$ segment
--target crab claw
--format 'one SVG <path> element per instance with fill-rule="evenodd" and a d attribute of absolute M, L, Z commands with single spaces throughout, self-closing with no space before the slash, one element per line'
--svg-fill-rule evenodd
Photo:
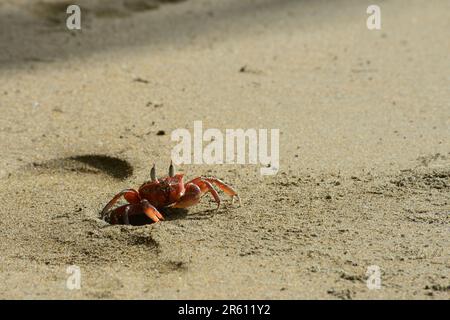
<path fill-rule="evenodd" d="M 145 199 L 141 201 L 142 208 L 145 215 L 155 222 L 159 222 L 160 220 L 164 220 L 163 216 L 159 213 L 159 211 L 146 200 Z"/>

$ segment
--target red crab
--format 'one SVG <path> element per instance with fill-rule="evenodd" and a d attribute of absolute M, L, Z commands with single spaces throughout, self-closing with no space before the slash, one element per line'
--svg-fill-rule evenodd
<path fill-rule="evenodd" d="M 234 199 L 236 197 L 240 204 L 240 198 L 234 189 L 217 178 L 211 177 L 198 177 L 186 183 L 183 183 L 183 174 L 175 174 L 174 167 L 171 162 L 169 169 L 169 176 L 159 179 L 156 178 L 156 170 L 154 164 L 151 170 L 151 180 L 143 183 L 137 191 L 133 189 L 126 189 L 115 195 L 104 208 L 101 214 L 102 218 L 107 218 L 111 224 L 117 224 L 121 222 L 125 224 L 129 224 L 129 216 L 140 214 L 144 214 L 154 222 L 158 222 L 164 219 L 158 209 L 169 208 L 186 208 L 197 204 L 205 193 L 210 192 L 217 204 L 217 210 L 220 205 L 220 198 L 217 192 L 212 185 L 216 186 Z M 122 196 L 128 201 L 128 204 L 123 205 L 111 210 L 114 205 Z"/>

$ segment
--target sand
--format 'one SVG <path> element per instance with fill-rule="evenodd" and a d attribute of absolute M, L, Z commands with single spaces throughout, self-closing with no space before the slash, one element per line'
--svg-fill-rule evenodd
<path fill-rule="evenodd" d="M 13 0 L 0 3 L 0 191 L 3 195 L 0 210 L 0 298 L 65 299 L 197 299 L 201 298 L 288 299 L 448 299 L 450 287 L 449 231 L 450 197 L 450 18 L 450 3 L 444 0 L 426 1 L 411 0 L 381 1 L 382 30 L 368 31 L 366 8 L 374 1 L 212 0 L 162 1 L 82 1 L 82 31 L 68 31 L 65 27 L 64 2 Z M 236 187 L 243 205 L 232 204 L 225 195 L 219 212 L 207 195 L 197 207 L 166 213 L 166 222 L 139 226 L 111 225 L 99 219 L 100 210 L 116 192 L 128 187 L 136 188 L 149 177 L 151 163 L 156 163 L 160 175 L 166 174 L 172 151 L 171 131 L 180 128 L 192 129 L 195 120 L 202 120 L 204 128 L 275 128 L 280 130 L 280 166 L 277 175 L 261 177 L 258 164 L 182 165 L 176 168 L 190 178 L 202 175 L 213 175 Z M 67 266 L 77 265 L 81 272 L 81 290 L 69 290 Z M 367 283 L 369 266 L 379 266 L 382 287 L 369 290 Z"/>

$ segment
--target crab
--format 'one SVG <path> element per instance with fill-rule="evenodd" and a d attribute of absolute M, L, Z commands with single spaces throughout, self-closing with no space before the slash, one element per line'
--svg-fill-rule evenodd
<path fill-rule="evenodd" d="M 171 161 L 169 168 L 169 175 L 159 179 L 156 176 L 156 169 L 154 164 L 150 173 L 150 180 L 143 183 L 138 190 L 132 189 L 125 189 L 115 195 L 106 205 L 101 213 L 102 219 L 106 219 L 112 224 L 129 224 L 129 216 L 144 214 L 154 222 L 159 222 L 165 219 L 159 211 L 166 208 L 185 208 L 198 204 L 202 196 L 209 192 L 212 196 L 217 205 L 217 210 L 219 209 L 221 201 L 218 193 L 213 186 L 214 185 L 231 197 L 233 202 L 235 197 L 240 202 L 240 198 L 234 189 L 219 179 L 214 177 L 197 177 L 186 183 L 183 182 L 183 174 L 177 173 L 176 175 L 174 167 Z M 112 209 L 122 196 L 128 203 Z"/>

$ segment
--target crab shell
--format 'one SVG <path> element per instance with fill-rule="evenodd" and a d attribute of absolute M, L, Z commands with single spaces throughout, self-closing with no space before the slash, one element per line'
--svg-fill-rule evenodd
<path fill-rule="evenodd" d="M 150 204 L 157 208 L 161 208 L 169 206 L 179 201 L 181 197 L 185 192 L 185 187 L 183 181 L 183 174 L 176 174 L 172 177 L 168 176 L 156 181 L 148 181 L 144 183 L 139 187 L 138 191 L 142 199 L 148 200 Z"/>

